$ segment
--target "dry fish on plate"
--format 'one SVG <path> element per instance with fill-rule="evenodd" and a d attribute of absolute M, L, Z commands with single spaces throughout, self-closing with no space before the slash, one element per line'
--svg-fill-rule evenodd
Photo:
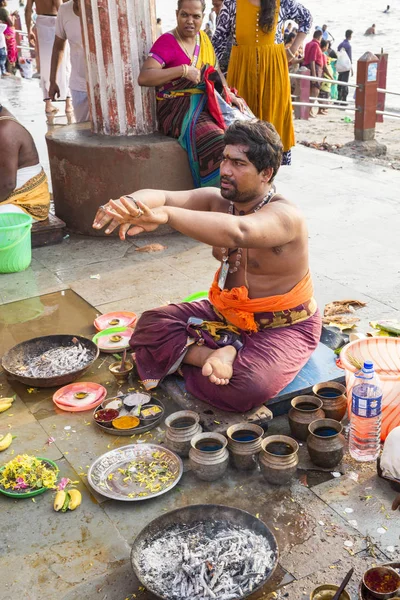
<path fill-rule="evenodd" d="M 53 348 L 44 352 L 36 357 L 30 359 L 27 363 L 22 365 L 15 369 L 15 374 L 27 377 L 42 378 L 58 376 L 62 375 L 66 373 L 84 368 L 93 358 L 93 354 L 81 344 L 78 343 L 72 346 Z"/>
<path fill-rule="evenodd" d="M 143 582 L 162 596 L 171 600 L 206 600 L 210 599 L 225 600 L 236 600 L 251 593 L 263 581 L 274 566 L 275 554 L 265 537 L 250 530 L 227 523 L 222 528 L 220 521 L 199 521 L 188 526 L 174 524 L 152 539 L 142 550 L 140 558 L 140 565 L 143 575 Z"/>
<path fill-rule="evenodd" d="M 177 484 L 183 473 L 183 465 L 181 459 L 170 450 L 156 444 L 132 444 L 109 452 L 98 458 L 89 469 L 88 480 L 91 486 L 100 494 L 113 499 L 125 501 L 138 501 L 148 499 L 162 494 L 170 490 Z"/>

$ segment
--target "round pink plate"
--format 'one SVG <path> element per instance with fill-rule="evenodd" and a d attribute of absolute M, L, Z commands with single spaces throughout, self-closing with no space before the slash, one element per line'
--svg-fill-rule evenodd
<path fill-rule="evenodd" d="M 88 382 L 78 382 L 60 388 L 53 396 L 53 401 L 58 408 L 64 411 L 71 412 L 81 412 L 95 409 L 103 402 L 107 394 L 107 390 L 100 384 Z M 76 397 L 78 394 L 88 394 L 83 398 Z"/>
<path fill-rule="evenodd" d="M 137 320 L 137 316 L 135 313 L 126 311 L 116 311 L 101 315 L 94 320 L 94 325 L 97 331 L 102 331 L 109 328 L 116 327 L 128 327 L 133 328 L 135 325 Z"/>

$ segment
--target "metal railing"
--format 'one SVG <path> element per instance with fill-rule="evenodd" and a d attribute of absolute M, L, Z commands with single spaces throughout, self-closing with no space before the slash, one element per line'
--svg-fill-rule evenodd
<path fill-rule="evenodd" d="M 382 93 L 391 95 L 400 96 L 400 92 L 394 92 L 384 89 L 378 88 L 378 93 Z"/>
<path fill-rule="evenodd" d="M 386 116 L 390 118 L 394 118 L 396 119 L 400 118 L 400 113 L 393 113 L 386 111 L 384 111 L 376 110 L 376 114 L 379 115 Z"/>
<path fill-rule="evenodd" d="M 330 105 L 326 104 L 313 103 L 299 102 L 292 102 L 292 106 L 301 106 L 313 108 L 320 108 L 325 110 L 328 109 L 332 109 L 346 111 L 351 111 L 356 112 L 360 110 L 359 108 L 351 107 L 347 107 L 331 104 Z"/>
<path fill-rule="evenodd" d="M 291 79 L 301 79 L 306 80 L 326 83 L 330 83 L 333 85 L 339 85 L 356 88 L 360 87 L 356 84 L 353 84 L 348 82 L 344 82 L 337 80 L 330 80 L 327 78 L 323 78 L 312 76 L 302 75 L 295 73 L 289 73 Z"/>
<path fill-rule="evenodd" d="M 354 100 L 346 101 L 333 100 L 328 98 L 315 98 L 316 102 L 302 102 L 298 100 L 301 97 L 298 95 L 292 95 L 292 105 L 295 107 L 305 107 L 321 109 L 325 110 L 330 109 L 355 112 L 361 112 L 363 108 L 356 106 Z M 290 78 L 300 80 L 321 82 L 322 83 L 329 83 L 332 85 L 340 85 L 357 89 L 363 86 L 347 82 L 342 82 L 338 80 L 330 80 L 326 78 L 317 77 L 309 75 L 304 75 L 297 73 L 290 73 Z M 396 113 L 383 110 L 376 110 L 376 114 L 382 116 L 395 119 L 400 118 L 400 113 Z M 383 94 L 388 94 L 396 96 L 400 96 L 400 92 L 393 92 L 382 88 L 378 88 L 378 93 Z M 309 97 L 310 101 L 314 100 L 314 97 Z"/>

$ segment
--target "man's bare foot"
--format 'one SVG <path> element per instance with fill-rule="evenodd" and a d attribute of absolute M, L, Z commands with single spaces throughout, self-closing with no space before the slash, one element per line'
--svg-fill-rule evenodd
<path fill-rule="evenodd" d="M 232 346 L 230 345 L 219 349 L 212 352 L 208 357 L 202 368 L 202 375 L 209 377 L 209 381 L 217 385 L 227 385 L 233 374 L 233 364 L 237 354 L 237 350 Z"/>
<path fill-rule="evenodd" d="M 66 105 L 65 110 L 66 114 L 71 113 L 73 112 L 73 108 L 72 101 L 70 97 L 67 97 L 66 100 Z"/>
<path fill-rule="evenodd" d="M 59 112 L 59 109 L 52 104 L 50 100 L 46 100 L 45 107 L 45 109 L 46 115 L 50 115 L 55 114 Z"/>

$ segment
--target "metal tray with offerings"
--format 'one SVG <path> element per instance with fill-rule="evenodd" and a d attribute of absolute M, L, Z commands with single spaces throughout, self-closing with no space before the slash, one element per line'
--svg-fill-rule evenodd
<path fill-rule="evenodd" d="M 170 450 L 160 445 L 159 444 L 134 444 L 115 449 L 99 457 L 91 466 L 88 472 L 88 482 L 95 491 L 104 496 L 115 500 L 126 501 L 143 501 L 161 495 L 171 490 L 179 481 L 183 473 L 183 464 L 181 459 Z"/>
<path fill-rule="evenodd" d="M 165 414 L 165 409 L 162 403 L 149 394 L 138 392 L 134 392 L 108 399 L 95 409 L 93 416 L 95 422 L 98 427 L 110 435 L 123 436 L 131 436 L 135 434 L 142 434 L 156 427 L 162 420 Z"/>

